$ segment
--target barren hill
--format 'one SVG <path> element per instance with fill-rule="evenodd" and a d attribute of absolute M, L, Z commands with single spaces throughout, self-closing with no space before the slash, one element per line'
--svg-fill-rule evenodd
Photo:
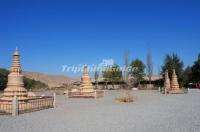
<path fill-rule="evenodd" d="M 56 87 L 64 87 L 70 85 L 74 82 L 80 79 L 76 78 L 72 78 L 60 75 L 50 75 L 42 73 L 34 72 L 23 72 L 24 76 L 28 78 L 33 79 L 37 81 L 40 81 L 46 84 L 51 88 Z"/>

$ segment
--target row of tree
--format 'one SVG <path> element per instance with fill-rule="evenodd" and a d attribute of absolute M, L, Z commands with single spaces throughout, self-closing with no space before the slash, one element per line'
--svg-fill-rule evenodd
<path fill-rule="evenodd" d="M 152 57 L 150 49 L 147 55 L 147 61 L 146 66 L 141 59 L 136 59 L 132 60 L 130 64 L 128 62 L 128 56 L 126 53 L 125 58 L 125 66 L 127 67 L 131 67 L 131 71 L 125 71 L 124 74 L 124 78 L 122 72 L 120 69 L 119 65 L 116 65 L 116 64 L 110 67 L 108 67 L 104 72 L 103 70 L 102 76 L 107 80 L 112 81 L 110 82 L 118 81 L 123 79 L 124 81 L 128 83 L 130 80 L 130 75 L 132 79 L 131 81 L 131 85 L 135 85 L 137 86 L 143 79 L 145 75 L 148 77 L 149 81 L 149 83 L 151 83 L 153 74 L 153 64 Z M 187 68 L 184 68 L 184 64 L 180 57 L 177 54 L 173 53 L 171 54 L 167 54 L 165 57 L 164 62 L 161 68 L 162 68 L 162 70 L 159 74 L 164 77 L 164 74 L 167 69 L 169 73 L 170 78 L 172 75 L 173 69 L 175 69 L 177 74 L 178 80 L 180 84 L 181 87 L 187 86 L 190 83 L 200 83 L 200 54 L 199 54 L 197 59 L 192 66 L 188 66 Z M 95 79 L 98 80 L 98 77 L 99 75 L 96 71 L 95 73 Z M 146 69 L 146 75 L 145 72 L 145 67 Z"/>
<path fill-rule="evenodd" d="M 182 87 L 187 86 L 189 83 L 198 84 L 200 83 L 200 54 L 199 54 L 197 59 L 192 66 L 187 66 L 189 67 L 184 68 L 184 64 L 183 62 L 177 54 L 174 54 L 170 55 L 166 55 L 166 57 L 164 61 L 164 64 L 162 68 L 162 73 L 163 73 L 167 70 L 169 71 L 169 75 L 171 78 L 172 74 L 172 70 L 175 69 L 176 71 L 179 83 Z"/>

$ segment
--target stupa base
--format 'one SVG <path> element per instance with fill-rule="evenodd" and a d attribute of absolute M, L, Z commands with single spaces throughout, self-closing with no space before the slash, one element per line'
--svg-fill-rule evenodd
<path fill-rule="evenodd" d="M 100 98 L 105 96 L 105 91 L 101 90 L 95 90 L 92 92 L 88 92 L 74 91 L 69 91 L 68 93 L 68 97 L 71 98 L 95 98 L 93 99 L 98 98 Z"/>
<path fill-rule="evenodd" d="M 172 90 L 167 92 L 169 93 L 167 94 L 183 94 L 187 93 L 183 90 Z"/>

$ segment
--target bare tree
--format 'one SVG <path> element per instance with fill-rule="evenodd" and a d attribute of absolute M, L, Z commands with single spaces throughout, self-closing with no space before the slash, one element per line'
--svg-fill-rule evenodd
<path fill-rule="evenodd" d="M 98 83 L 99 77 L 99 73 L 96 69 L 94 75 L 95 80 L 96 88 L 97 90 L 98 88 Z"/>
<path fill-rule="evenodd" d="M 153 64 L 151 51 L 149 48 L 147 55 L 147 74 L 150 84 L 151 84 L 153 72 Z"/>
<path fill-rule="evenodd" d="M 129 74 L 128 70 L 129 64 L 129 52 L 126 50 L 124 53 L 124 63 L 125 67 L 124 76 L 124 80 L 128 86 L 129 84 Z"/>

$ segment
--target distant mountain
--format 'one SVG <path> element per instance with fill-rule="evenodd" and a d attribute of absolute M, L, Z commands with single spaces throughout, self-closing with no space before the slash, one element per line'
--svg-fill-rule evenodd
<path fill-rule="evenodd" d="M 24 76 L 28 78 L 36 80 L 36 81 L 40 81 L 48 85 L 50 89 L 51 88 L 60 87 L 65 87 L 71 85 L 75 82 L 81 79 L 77 78 L 73 78 L 60 75 L 49 75 L 44 73 L 32 72 L 23 72 Z"/>

